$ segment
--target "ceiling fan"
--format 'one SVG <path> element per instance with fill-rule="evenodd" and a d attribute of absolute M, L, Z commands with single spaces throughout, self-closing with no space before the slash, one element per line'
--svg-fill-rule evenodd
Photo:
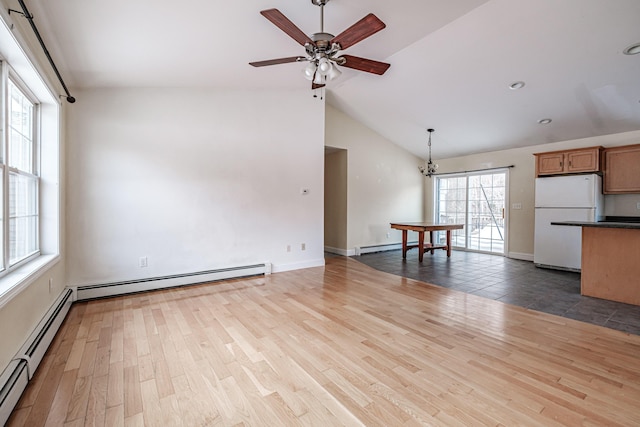
<path fill-rule="evenodd" d="M 337 36 L 324 32 L 324 7 L 329 0 L 311 0 L 312 4 L 321 7 L 321 31 L 308 36 L 304 33 L 291 21 L 277 9 L 269 9 L 259 12 L 266 18 L 305 48 L 306 55 L 259 61 L 250 63 L 253 67 L 258 67 L 295 62 L 309 62 L 304 72 L 306 78 L 312 81 L 312 89 L 324 87 L 327 81 L 338 77 L 341 73 L 337 65 L 379 75 L 384 74 L 391 64 L 339 53 L 340 51 L 352 46 L 387 27 L 381 20 L 371 13 L 345 30 Z"/>

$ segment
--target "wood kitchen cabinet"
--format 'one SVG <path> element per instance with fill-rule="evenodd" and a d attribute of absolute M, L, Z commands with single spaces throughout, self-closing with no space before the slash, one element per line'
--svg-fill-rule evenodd
<path fill-rule="evenodd" d="M 608 148 L 604 150 L 604 156 L 605 160 L 603 185 L 605 194 L 613 194 L 640 193 L 640 144 L 632 145 Z"/>
<path fill-rule="evenodd" d="M 581 294 L 587 296 L 622 302 L 627 304 L 640 305 L 640 282 L 638 278 L 640 271 L 640 264 L 638 260 L 640 256 L 640 229 L 633 229 L 598 227 L 585 226 L 582 230 L 582 258 L 581 281 Z"/>
<path fill-rule="evenodd" d="M 604 147 L 599 146 L 592 147 L 541 153 L 535 153 L 536 159 L 536 176 L 543 176 L 565 174 L 591 172 L 600 172 L 602 169 L 602 154 Z"/>

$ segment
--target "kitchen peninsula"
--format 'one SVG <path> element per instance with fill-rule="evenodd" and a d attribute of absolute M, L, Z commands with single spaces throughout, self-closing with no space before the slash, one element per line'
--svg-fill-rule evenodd
<path fill-rule="evenodd" d="M 637 305 L 640 305 L 640 221 L 636 218 L 614 218 L 599 222 L 580 222 L 574 221 L 554 222 L 550 224 L 560 226 L 582 226 L 581 290 L 582 295 Z"/>

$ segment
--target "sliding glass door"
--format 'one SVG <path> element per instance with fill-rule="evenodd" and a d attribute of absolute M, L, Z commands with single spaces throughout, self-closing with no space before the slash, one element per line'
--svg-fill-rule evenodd
<path fill-rule="evenodd" d="M 454 231 L 452 239 L 453 246 L 473 251 L 504 254 L 506 249 L 505 242 L 505 212 L 507 188 L 507 170 L 500 170 L 487 173 L 473 173 L 436 177 L 436 222 L 465 224 L 464 229 Z M 444 239 L 442 234 L 438 239 Z"/>

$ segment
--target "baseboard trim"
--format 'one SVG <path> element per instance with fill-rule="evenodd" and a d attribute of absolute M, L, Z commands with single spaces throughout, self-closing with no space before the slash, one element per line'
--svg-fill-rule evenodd
<path fill-rule="evenodd" d="M 402 249 L 402 243 L 393 243 L 389 244 L 374 245 L 362 246 L 355 246 L 355 255 L 357 256 L 369 253 L 382 252 L 386 251 Z M 407 243 L 409 245 L 416 245 L 419 243 L 416 241 L 412 241 Z"/>
<path fill-rule="evenodd" d="M 344 256 L 354 256 L 355 254 L 355 249 L 343 249 L 326 246 L 325 245 L 324 250 L 324 251 L 330 253 L 339 255 Z"/>
<path fill-rule="evenodd" d="M 317 259 L 304 261 L 300 262 L 283 264 L 274 264 L 271 270 L 275 273 L 280 272 L 290 271 L 300 269 L 316 267 L 321 267 L 325 265 L 325 261 L 323 257 L 322 259 Z"/>
<path fill-rule="evenodd" d="M 509 258 L 517 259 L 522 260 L 528 261 L 532 261 L 535 259 L 534 258 L 533 254 L 522 253 L 514 252 L 509 252 L 508 255 Z"/>
<path fill-rule="evenodd" d="M 5 425 L 13 410 L 38 366 L 66 316 L 73 302 L 73 292 L 67 288 L 57 299 L 37 326 L 26 342 L 6 368 L 0 377 L 0 425 Z"/>
<path fill-rule="evenodd" d="M 259 264 L 189 273 L 117 282 L 88 285 L 81 285 L 72 287 L 75 294 L 76 300 L 86 300 L 155 290 L 190 285 L 235 278 L 270 274 L 272 270 L 272 266 L 269 262 L 263 264 Z"/>

